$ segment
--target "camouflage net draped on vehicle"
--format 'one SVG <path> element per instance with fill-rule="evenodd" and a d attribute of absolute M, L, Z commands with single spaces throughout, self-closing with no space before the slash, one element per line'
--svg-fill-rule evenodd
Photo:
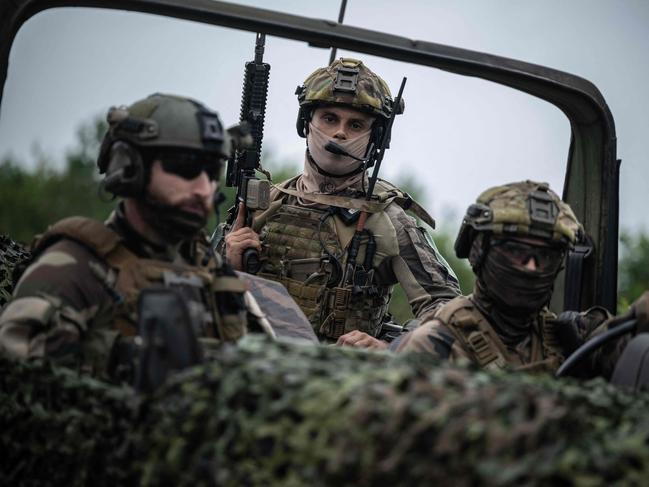
<path fill-rule="evenodd" d="M 598 380 L 582 385 L 520 374 L 495 374 L 439 365 L 429 360 L 319 346 L 290 345 L 250 336 L 237 346 L 222 347 L 212 363 L 186 371 L 150 397 L 138 399 L 128 389 L 107 385 L 46 364 L 20 364 L 0 359 L 2 447 L 0 484 L 7 485 L 51 485 L 64 478 L 66 484 L 219 485 L 415 485 L 434 482 L 457 485 L 581 485 L 642 484 L 649 476 L 649 394 L 628 395 Z"/>
<path fill-rule="evenodd" d="M 29 259 L 30 253 L 27 249 L 20 244 L 10 239 L 8 236 L 0 234 L 0 310 L 7 303 L 11 296 L 14 285 L 14 278 L 13 274 L 16 267 Z"/>

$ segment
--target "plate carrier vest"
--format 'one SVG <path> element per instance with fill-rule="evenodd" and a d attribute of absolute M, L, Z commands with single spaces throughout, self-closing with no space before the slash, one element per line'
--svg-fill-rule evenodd
<path fill-rule="evenodd" d="M 554 373 L 563 361 L 564 357 L 551 326 L 549 322 L 555 315 L 546 309 L 542 310 L 533 326 L 537 332 L 532 334 L 531 349 L 529 362 L 524 363 L 518 355 L 508 350 L 496 332 L 474 303 L 471 295 L 456 297 L 438 309 L 434 317 L 442 322 L 453 334 L 473 361 L 482 368 L 489 369 L 515 369 L 539 372 L 547 372 Z"/>
<path fill-rule="evenodd" d="M 107 271 L 100 266 L 91 266 L 91 270 L 104 285 L 113 298 L 115 305 L 113 327 L 127 337 L 137 335 L 137 305 L 140 291 L 155 286 L 173 287 L 186 299 L 196 337 L 211 337 L 226 341 L 236 340 L 247 332 L 247 312 L 244 303 L 245 284 L 234 275 L 225 275 L 220 258 L 210 259 L 207 266 L 174 264 L 160 260 L 141 258 L 128 249 L 119 235 L 101 222 L 83 217 L 71 217 L 54 224 L 34 242 L 34 253 L 38 254 L 61 238 L 73 240 L 88 249 L 109 266 Z M 198 242 L 195 262 L 201 262 L 208 247 L 203 247 Z"/>
<path fill-rule="evenodd" d="M 333 255 L 339 262 L 339 270 L 343 274 L 347 263 L 347 250 L 355 231 L 355 223 L 346 225 L 338 215 L 331 214 L 328 210 L 288 203 L 287 198 L 296 195 L 292 188 L 296 177 L 274 188 L 274 199 L 268 210 L 255 216 L 252 229 L 259 233 L 262 244 L 262 267 L 259 276 L 282 283 L 304 312 L 319 337 L 331 341 L 350 331 L 359 330 L 375 337 L 380 334 L 382 322 L 388 310 L 393 285 L 381 286 L 374 283 L 372 269 L 378 267 L 384 259 L 398 255 L 399 249 L 393 226 L 384 210 L 390 204 L 395 203 L 405 209 L 409 209 L 434 227 L 434 220 L 404 192 L 384 181 L 378 181 L 376 195 L 371 204 L 374 211 L 370 213 L 365 227 L 376 237 L 376 252 L 370 269 L 363 269 L 368 273 L 364 283 L 353 285 L 339 281 L 331 280 L 337 266 L 332 260 Z M 325 198 L 345 208 L 354 208 L 353 204 L 364 204 L 365 200 L 325 195 Z M 368 237 L 363 235 L 356 262 L 363 264 Z"/>

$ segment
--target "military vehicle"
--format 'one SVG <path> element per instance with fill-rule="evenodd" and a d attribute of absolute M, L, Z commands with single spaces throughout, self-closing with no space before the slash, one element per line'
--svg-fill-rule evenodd
<path fill-rule="evenodd" d="M 152 396 L 136 396 L 131 389 L 108 385 L 46 363 L 20 364 L 0 359 L 2 438 L 1 479 L 6 483 L 31 485 L 64 483 L 254 485 L 406 485 L 433 481 L 501 485 L 575 484 L 579 485 L 642 484 L 649 476 L 649 427 L 644 419 L 649 396 L 621 391 L 599 380 L 586 384 L 520 375 L 495 374 L 444 366 L 415 357 L 393 358 L 385 354 L 279 343 L 252 338 L 237 346 L 224 347 L 213 363 L 178 374 Z M 217 1 L 195 0 L 14 0 L 0 4 L 0 82 L 5 83 L 11 46 L 22 23 L 45 9 L 64 6 L 100 7 L 156 14 L 300 41 L 319 47 L 334 47 L 420 65 L 498 83 L 539 98 L 559 108 L 569 120 L 571 133 L 563 194 L 590 235 L 568 257 L 566 268 L 557 280 L 551 306 L 556 310 L 582 310 L 597 303 L 616 312 L 619 168 L 614 121 L 602 94 L 592 83 L 575 75 L 511 59 L 397 36 L 332 22 Z"/>

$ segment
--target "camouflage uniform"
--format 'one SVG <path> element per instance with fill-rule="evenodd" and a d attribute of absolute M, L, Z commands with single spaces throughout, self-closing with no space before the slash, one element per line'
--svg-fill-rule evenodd
<path fill-rule="evenodd" d="M 420 317 L 459 294 L 458 282 L 452 271 L 436 250 L 431 237 L 405 210 L 409 210 L 433 227 L 435 222 L 411 197 L 389 183 L 379 180 L 371 201 L 364 199 L 367 180 L 363 166 L 352 172 L 358 182 L 336 193 L 326 190 L 306 194 L 297 187 L 301 175 L 274 187 L 269 209 L 255 213 L 252 229 L 260 235 L 262 267 L 259 275 L 282 283 L 304 311 L 320 340 L 331 341 L 352 330 L 359 330 L 379 337 L 395 283 L 402 285 L 415 316 Z M 313 110 L 321 106 L 343 106 L 376 116 L 370 141 L 376 140 L 376 133 L 385 130 L 385 125 L 393 110 L 400 111 L 403 107 L 394 107 L 389 89 L 383 80 L 357 60 L 341 58 L 328 67 L 316 70 L 297 91 L 300 108 L 298 132 L 302 137 L 307 133 Z M 348 263 L 348 248 L 355 232 L 355 220 L 346 220 L 343 215 L 357 214 L 366 210 L 369 214 L 356 262 L 363 264 L 355 270 L 354 284 L 341 280 Z M 307 149 L 307 162 L 317 165 Z M 370 246 L 375 248 L 366 260 L 367 250 Z"/>
<path fill-rule="evenodd" d="M 207 344 L 236 340 L 251 330 L 273 334 L 271 326 L 244 283 L 210 250 L 205 236 L 200 231 L 166 245 L 150 243 L 134 230 L 125 216 L 122 202 L 106 223 L 80 217 L 72 217 L 56 223 L 37 239 L 33 248 L 33 262 L 25 271 L 16 286 L 13 298 L 0 316 L 0 352 L 21 358 L 48 357 L 81 367 L 85 371 L 102 376 L 111 376 L 121 359 L 120 354 L 132 349 L 133 338 L 138 332 L 138 299 L 143 290 L 162 287 L 174 290 L 186 303 L 192 331 Z M 106 188 L 118 196 L 144 198 L 153 151 L 184 148 L 186 157 L 201 156 L 216 168 L 229 150 L 227 134 L 223 131 L 216 113 L 191 100 L 165 95 L 153 95 L 127 108 L 111 109 L 108 117 L 110 125 L 98 161 L 101 172 L 106 172 Z M 190 159 L 177 159 L 188 166 Z M 195 225 L 191 220 L 178 225 Z"/>
<path fill-rule="evenodd" d="M 527 275 L 528 283 L 510 293 L 511 303 L 499 295 L 496 288 L 506 286 L 501 281 L 485 279 L 485 270 L 494 256 L 495 239 L 504 239 L 514 237 L 533 238 L 544 241 L 563 253 L 577 238 L 582 229 L 571 209 L 545 184 L 528 181 L 493 188 L 484 192 L 467 212 L 455 246 L 458 257 L 468 257 L 478 278 L 472 295 L 456 298 L 438 309 L 430 320 L 395 344 L 394 348 L 401 352 L 425 352 L 446 360 L 455 361 L 465 359 L 485 368 L 520 368 L 554 372 L 564 359 L 564 347 L 558 338 L 554 314 L 545 307 L 551 296 L 552 284 L 560 268 L 561 258 L 557 257 L 556 267 L 535 281 L 533 274 Z M 517 303 L 515 294 L 520 294 L 522 298 L 538 304 L 524 309 L 522 314 L 513 309 Z M 586 313 L 590 318 L 600 312 L 599 308 Z M 502 280 L 510 279 L 512 275 L 503 274 L 498 277 Z"/>

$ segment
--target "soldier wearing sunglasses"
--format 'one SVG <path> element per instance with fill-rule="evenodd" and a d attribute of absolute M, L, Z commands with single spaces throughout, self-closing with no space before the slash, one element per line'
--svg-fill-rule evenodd
<path fill-rule="evenodd" d="M 476 275 L 475 291 L 469 296 L 455 298 L 441 307 L 415 331 L 403 337 L 395 347 L 398 351 L 426 352 L 451 361 L 465 358 L 483 368 L 521 368 L 537 370 L 554 371 L 564 359 L 564 348 L 558 339 L 555 317 L 546 307 L 551 297 L 555 279 L 562 266 L 566 252 L 575 242 L 583 230 L 571 209 L 544 183 L 525 181 L 492 188 L 480 195 L 476 203 L 468 208 L 455 244 L 456 255 L 461 258 L 468 258 Z M 593 309 L 590 317 L 597 323 L 605 318 L 605 310 Z"/>
<path fill-rule="evenodd" d="M 94 375 L 112 378 L 117 372 L 124 356 L 132 353 L 136 335 L 141 335 L 142 296 L 147 292 L 166 290 L 178 298 L 168 309 L 170 316 L 164 316 L 163 308 L 145 309 L 150 319 L 175 325 L 176 317 L 190 327 L 193 334 L 210 343 L 236 340 L 249 331 L 262 331 L 273 334 L 268 322 L 244 284 L 211 250 L 203 231 L 212 206 L 224 160 L 230 155 L 233 140 L 216 113 L 195 100 L 156 93 L 127 107 L 111 108 L 108 114 L 109 129 L 103 141 L 98 159 L 99 171 L 104 174 L 103 189 L 119 198 L 117 208 L 105 223 L 82 217 L 67 218 L 51 226 L 35 243 L 32 262 L 16 286 L 13 298 L 0 317 L 0 351 L 21 358 L 46 357 L 77 367 Z"/>

